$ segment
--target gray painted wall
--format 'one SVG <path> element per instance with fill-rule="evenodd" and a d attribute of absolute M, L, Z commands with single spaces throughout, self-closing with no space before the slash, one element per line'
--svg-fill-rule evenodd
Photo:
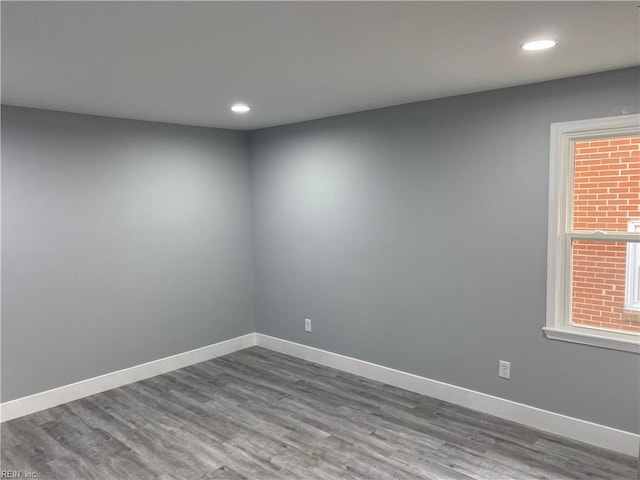
<path fill-rule="evenodd" d="M 221 341 L 254 331 L 247 133 L 114 119 L 8 107 L 2 107 L 2 402 Z"/>
<path fill-rule="evenodd" d="M 638 69 L 625 70 L 395 107 L 252 132 L 250 136 L 252 161 L 256 319 L 257 331 L 628 431 L 639 432 L 640 361 L 638 355 L 545 339 L 542 330 L 545 320 L 549 136 L 549 123 L 619 114 L 627 106 L 638 112 Z M 511 361 L 512 379 L 507 381 L 497 376 L 499 359 Z M 312 318 L 313 333 L 303 332 L 303 318 Z"/>
<path fill-rule="evenodd" d="M 247 133 L 141 122 L 9 107 L 2 107 L 2 402 L 255 331 L 269 334 L 629 431 L 639 432 L 640 361 L 637 355 L 544 339 L 549 129 L 552 122 L 619 114 L 626 106 L 638 110 L 638 69 L 626 70 L 377 110 Z M 251 161 L 256 316 L 254 325 L 248 155 Z M 512 380 L 497 377 L 498 359 L 512 361 Z M 313 333 L 303 333 L 304 317 L 313 319 Z"/>

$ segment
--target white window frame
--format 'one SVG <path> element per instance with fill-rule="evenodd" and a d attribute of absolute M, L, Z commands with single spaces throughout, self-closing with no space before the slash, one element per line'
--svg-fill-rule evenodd
<path fill-rule="evenodd" d="M 626 271 L 625 294 L 625 309 L 629 310 L 640 311 L 640 243 L 629 243 L 627 246 L 627 260 Z M 640 232 L 640 218 L 633 218 L 628 221 L 628 232 Z"/>
<path fill-rule="evenodd" d="M 571 323 L 571 246 L 573 240 L 588 240 L 640 242 L 640 234 L 627 232 L 571 231 L 572 210 L 574 153 L 573 148 L 575 142 L 614 136 L 630 136 L 640 134 L 640 114 L 626 115 L 551 124 L 550 155 L 549 210 L 546 325 L 543 329 L 547 338 L 631 352 L 640 353 L 640 334 L 585 326 Z"/>

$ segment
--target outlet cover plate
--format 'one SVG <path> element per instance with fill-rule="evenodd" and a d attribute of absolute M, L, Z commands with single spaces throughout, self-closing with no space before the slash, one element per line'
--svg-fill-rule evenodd
<path fill-rule="evenodd" d="M 499 375 L 501 378 L 510 379 L 510 362 L 509 362 L 501 360 L 499 362 Z"/>

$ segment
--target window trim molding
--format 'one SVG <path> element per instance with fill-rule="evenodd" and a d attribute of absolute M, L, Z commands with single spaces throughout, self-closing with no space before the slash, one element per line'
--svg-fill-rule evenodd
<path fill-rule="evenodd" d="M 635 311 L 640 311 L 640 280 L 640 269 L 632 272 L 631 268 L 636 266 L 635 262 L 640 263 L 640 243 L 629 243 L 627 247 L 627 268 L 625 288 L 625 309 Z M 640 218 L 632 218 L 628 220 L 629 232 L 640 232 Z"/>
<path fill-rule="evenodd" d="M 569 209 L 572 205 L 568 200 L 573 188 L 572 182 L 573 174 L 572 150 L 574 141 L 599 138 L 606 135 L 636 135 L 640 129 L 640 114 L 625 115 L 566 122 L 552 123 L 550 129 L 549 197 L 547 257 L 547 298 L 546 325 L 543 329 L 545 336 L 550 339 L 590 345 L 599 347 L 640 353 L 640 335 L 636 334 L 575 325 L 567 322 L 570 304 L 567 300 L 568 275 L 570 271 L 570 252 L 572 235 L 566 232 L 566 223 L 570 215 Z M 627 235 L 593 234 L 585 235 L 592 239 L 602 236 L 609 240 L 615 240 Z M 584 235 L 573 233 L 573 238 Z"/>

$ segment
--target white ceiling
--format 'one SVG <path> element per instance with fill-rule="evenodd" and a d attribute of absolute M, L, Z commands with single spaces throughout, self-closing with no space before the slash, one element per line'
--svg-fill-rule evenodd
<path fill-rule="evenodd" d="M 130 118 L 239 129 L 253 129 L 392 105 L 631 66 L 640 63 L 640 36 L 637 2 L 201 2 L 2 2 L 2 102 L 6 104 Z M 525 41 L 542 37 L 556 37 L 560 44 L 551 51 L 528 53 L 518 47 Z M 241 117 L 228 109 L 235 100 L 250 103 L 252 111 Z"/>

